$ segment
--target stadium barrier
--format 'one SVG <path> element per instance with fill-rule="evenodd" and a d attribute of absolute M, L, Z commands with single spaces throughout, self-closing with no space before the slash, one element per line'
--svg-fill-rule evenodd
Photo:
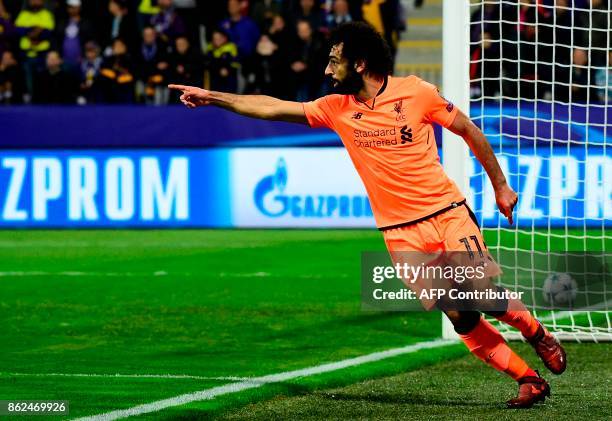
<path fill-rule="evenodd" d="M 331 131 L 324 129 L 311 129 L 301 125 L 279 122 L 272 122 L 242 117 L 214 107 L 189 111 L 183 106 L 152 107 L 120 105 L 116 106 L 88 106 L 84 107 L 56 106 L 0 107 L 0 125 L 2 132 L 0 139 L 0 149 L 56 149 L 143 148 L 197 148 L 220 147 L 265 146 L 342 146 L 338 137 Z"/>

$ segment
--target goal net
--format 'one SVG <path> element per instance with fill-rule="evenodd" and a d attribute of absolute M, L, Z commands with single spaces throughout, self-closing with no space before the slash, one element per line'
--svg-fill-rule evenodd
<path fill-rule="evenodd" d="M 520 194 L 513 227 L 497 211 L 494 193 L 485 171 L 470 154 L 460 155 L 465 168 L 454 175 L 464 178 L 463 186 L 479 220 L 491 251 L 505 271 L 499 282 L 511 290 L 523 292 L 523 301 L 549 329 L 562 339 L 598 341 L 612 340 L 610 305 L 612 298 L 611 266 L 612 223 L 612 157 L 609 152 L 612 129 L 612 34 L 611 0 L 446 0 L 454 9 L 462 6 L 466 24 L 448 23 L 469 46 L 469 51 L 452 38 L 450 29 L 445 31 L 445 49 L 455 45 L 467 59 L 464 67 L 454 66 L 453 72 L 468 74 L 447 77 L 445 68 L 444 89 L 449 98 L 447 83 L 459 81 L 465 91 L 463 105 L 469 104 L 471 118 L 486 134 L 511 185 Z M 519 338 L 518 332 L 499 322 L 498 327 L 508 339 Z M 459 166 L 447 158 L 443 160 L 447 169 Z M 445 52 L 444 67 L 450 66 Z"/>

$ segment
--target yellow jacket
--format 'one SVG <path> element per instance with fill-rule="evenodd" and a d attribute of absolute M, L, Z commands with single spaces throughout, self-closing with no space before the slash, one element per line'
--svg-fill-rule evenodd
<path fill-rule="evenodd" d="M 15 22 L 16 28 L 25 28 L 40 27 L 46 30 L 53 31 L 55 24 L 53 15 L 49 10 L 41 9 L 35 12 L 25 9 L 19 13 Z M 26 53 L 28 57 L 36 57 L 38 53 L 48 50 L 50 47 L 50 40 L 42 40 L 37 43 L 33 43 L 31 39 L 25 35 L 20 38 L 20 49 Z"/>
<path fill-rule="evenodd" d="M 368 3 L 364 3 L 362 9 L 364 20 L 371 24 L 380 34 L 384 33 L 384 26 L 382 18 L 380 11 L 380 7 L 383 2 L 384 4 L 386 0 L 372 0 Z"/>
<path fill-rule="evenodd" d="M 159 8 L 155 6 L 153 6 L 152 1 L 153 0 L 141 0 L 141 1 L 138 8 L 138 12 L 142 14 L 154 15 L 158 13 L 159 13 Z"/>

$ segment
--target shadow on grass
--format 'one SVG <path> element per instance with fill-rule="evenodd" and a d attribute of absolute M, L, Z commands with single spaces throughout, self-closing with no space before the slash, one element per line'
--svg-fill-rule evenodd
<path fill-rule="evenodd" d="M 320 399 L 332 401 L 345 401 L 369 403 L 391 404 L 396 405 L 419 405 L 430 406 L 435 405 L 464 407 L 468 408 L 472 408 L 476 406 L 481 407 L 496 407 L 489 402 L 485 402 L 461 399 L 462 400 L 454 400 L 440 397 L 439 399 L 434 395 L 425 396 L 408 392 L 401 394 L 383 394 L 369 395 L 345 393 L 313 393 Z"/>

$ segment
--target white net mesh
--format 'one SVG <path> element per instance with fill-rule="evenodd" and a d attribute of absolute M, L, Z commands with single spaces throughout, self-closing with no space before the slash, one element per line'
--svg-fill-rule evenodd
<path fill-rule="evenodd" d="M 472 159 L 467 167 L 471 173 L 472 201 L 492 250 L 504 268 L 503 284 L 514 290 L 525 292 L 527 304 L 548 327 L 560 336 L 580 340 L 612 340 L 609 300 L 612 288 L 609 277 L 612 236 L 608 230 L 612 216 L 612 158 L 608 153 L 612 128 L 612 89 L 611 16 L 609 0 L 471 0 L 470 49 L 470 75 L 471 117 L 483 130 L 492 144 L 511 185 L 519 194 L 514 228 L 498 217 L 492 188 L 481 166 Z M 544 288 L 546 278 L 553 273 L 569 273 L 577 284 L 576 295 L 568 305 L 576 311 L 560 311 L 550 294 L 550 285 Z M 516 334 L 500 323 L 499 327 L 509 338 Z"/>

